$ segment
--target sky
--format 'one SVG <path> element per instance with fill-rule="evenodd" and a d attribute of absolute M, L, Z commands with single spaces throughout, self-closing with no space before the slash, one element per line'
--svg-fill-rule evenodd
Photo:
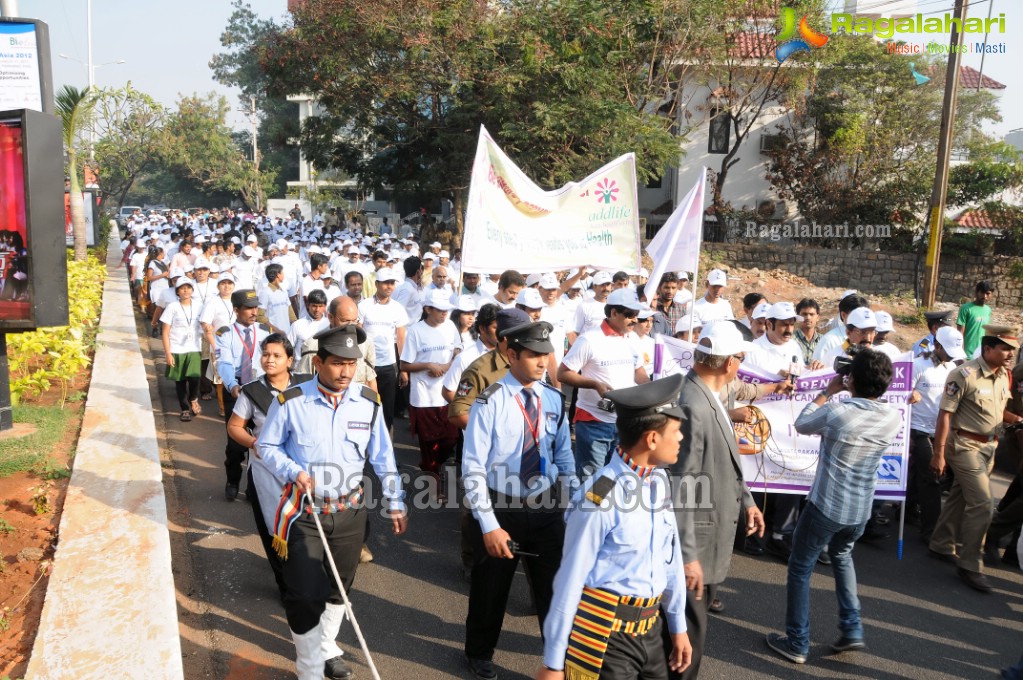
<path fill-rule="evenodd" d="M 228 122 L 235 128 L 248 128 L 247 118 L 239 109 L 238 92 L 215 83 L 207 63 L 220 49 L 219 37 L 231 12 L 230 0 L 93 0 L 94 63 L 101 66 L 95 70 L 97 86 L 123 86 L 129 79 L 134 86 L 172 108 L 179 95 L 215 91 L 225 95 L 234 108 Z M 1013 129 L 1023 128 L 1023 40 L 1023 3 L 1019 0 L 970 0 L 968 16 L 986 17 L 991 1 L 993 14 L 1006 13 L 1006 34 L 991 36 L 989 43 L 1005 42 L 1005 54 L 988 54 L 984 64 L 984 74 L 1008 86 L 1001 94 L 1002 121 L 990 130 L 1000 136 Z M 18 0 L 21 16 L 43 19 L 50 28 L 54 82 L 57 88 L 66 83 L 84 87 L 87 83 L 86 0 Z M 929 13 L 951 11 L 955 0 L 834 0 L 830 0 L 834 11 L 841 11 L 846 4 L 857 5 L 860 11 L 882 12 L 891 9 Z M 254 11 L 262 17 L 282 19 L 286 14 L 286 0 L 248 0 Z M 980 54 L 963 54 L 963 63 L 980 70 Z M 908 41 L 932 40 L 947 42 L 947 35 L 903 37 Z M 61 52 L 72 59 L 59 58 Z M 110 63 L 123 59 L 123 64 Z"/>

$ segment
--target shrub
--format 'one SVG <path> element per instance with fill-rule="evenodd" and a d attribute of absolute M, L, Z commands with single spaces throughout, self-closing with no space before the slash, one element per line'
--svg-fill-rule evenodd
<path fill-rule="evenodd" d="M 76 376 L 91 363 L 91 356 L 98 328 L 106 266 L 91 255 L 83 262 L 68 261 L 69 325 L 60 327 L 42 328 L 35 331 L 8 335 L 8 348 L 12 402 L 17 405 L 23 397 L 38 396 L 57 383 L 61 386 L 61 404 L 65 403 Z"/>

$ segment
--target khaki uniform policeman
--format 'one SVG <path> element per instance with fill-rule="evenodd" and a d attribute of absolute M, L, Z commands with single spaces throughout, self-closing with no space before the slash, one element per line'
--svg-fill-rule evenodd
<path fill-rule="evenodd" d="M 974 589 L 990 593 L 991 587 L 982 571 L 982 546 L 992 515 L 992 500 L 989 477 L 993 466 L 999 426 L 1023 420 L 1005 409 L 1010 396 L 1009 368 L 1019 344 L 1014 328 L 985 324 L 981 357 L 963 364 L 949 374 L 939 406 L 931 468 L 939 476 L 947 465 L 955 473 L 955 480 L 928 545 L 934 556 L 950 561 L 955 560 L 957 543 L 962 545 L 957 562 L 959 576 Z"/>

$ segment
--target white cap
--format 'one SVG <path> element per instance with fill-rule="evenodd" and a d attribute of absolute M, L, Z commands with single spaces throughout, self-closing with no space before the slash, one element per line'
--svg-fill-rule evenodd
<path fill-rule="evenodd" d="M 258 243 L 258 239 L 256 235 L 255 234 L 251 234 L 247 237 L 246 242 L 249 243 Z"/>
<path fill-rule="evenodd" d="M 288 242 L 285 239 L 281 238 L 276 241 L 276 244 L 279 249 L 283 249 L 289 246 Z"/>
<path fill-rule="evenodd" d="M 677 274 L 678 279 L 681 280 L 689 281 L 689 276 L 688 272 L 684 271 L 679 271 Z"/>
<path fill-rule="evenodd" d="M 650 318 L 657 312 L 649 307 L 645 307 L 639 311 L 638 316 L 638 320 L 645 320 Z"/>
<path fill-rule="evenodd" d="M 475 299 L 471 296 L 467 295 L 460 295 L 454 304 L 455 308 L 463 312 L 475 312 L 477 308 Z"/>
<path fill-rule="evenodd" d="M 526 278 L 526 286 L 531 287 L 539 283 L 542 279 L 542 275 L 538 273 L 530 273 Z"/>
<path fill-rule="evenodd" d="M 591 285 L 595 286 L 598 285 L 608 284 L 612 282 L 612 274 L 606 271 L 600 271 L 595 273 L 592 279 Z"/>
<path fill-rule="evenodd" d="M 539 280 L 539 288 L 548 290 L 560 288 L 560 284 L 554 274 L 548 273 L 541 276 Z"/>
<path fill-rule="evenodd" d="M 436 259 L 436 257 L 433 253 L 428 251 L 423 255 L 421 259 L 424 261 L 427 260 L 432 260 Z"/>
<path fill-rule="evenodd" d="M 859 307 L 848 314 L 846 321 L 846 325 L 851 325 L 859 329 L 876 328 L 878 324 L 876 316 L 872 310 L 867 307 Z"/>
<path fill-rule="evenodd" d="M 689 315 L 687 314 L 682 317 L 677 321 L 674 329 L 674 333 L 685 332 L 689 331 Z M 693 328 L 702 328 L 703 324 L 699 314 L 693 313 Z"/>
<path fill-rule="evenodd" d="M 183 276 L 175 278 L 174 285 L 175 290 L 184 285 L 187 285 L 194 288 L 192 280 Z"/>
<path fill-rule="evenodd" d="M 714 356 L 729 356 L 750 351 L 754 348 L 752 343 L 744 340 L 742 334 L 732 322 L 713 323 L 705 332 L 701 333 L 698 348 L 707 353 Z"/>
<path fill-rule="evenodd" d="M 242 248 L 242 254 L 250 258 L 254 258 L 259 256 L 259 252 L 256 247 L 251 246 L 247 245 Z"/>
<path fill-rule="evenodd" d="M 649 271 L 645 268 L 640 268 L 639 273 L 638 271 L 638 276 L 644 278 L 649 278 Z"/>
<path fill-rule="evenodd" d="M 956 360 L 961 360 L 966 358 L 966 354 L 964 348 L 964 339 L 962 333 L 952 326 L 941 326 L 935 334 L 935 341 L 940 344 L 951 359 Z"/>
<path fill-rule="evenodd" d="M 222 282 L 228 281 L 233 283 L 236 282 L 236 278 L 234 276 L 231 272 L 223 272 L 218 275 L 217 281 L 218 285 Z"/>
<path fill-rule="evenodd" d="M 531 288 L 525 288 L 519 295 L 516 300 L 516 305 L 530 309 L 542 309 L 545 305 L 538 290 Z"/>
<path fill-rule="evenodd" d="M 352 254 L 360 254 L 360 250 L 359 247 L 352 245 L 347 248 L 347 254 L 351 255 Z"/>
<path fill-rule="evenodd" d="M 890 332 L 894 330 L 892 315 L 885 311 L 879 311 L 875 313 L 877 325 L 875 331 L 879 333 L 884 332 Z"/>
<path fill-rule="evenodd" d="M 378 282 L 397 281 L 397 276 L 393 269 L 387 267 L 383 267 L 376 272 L 376 281 Z"/>
<path fill-rule="evenodd" d="M 171 268 L 169 274 L 171 279 L 176 279 L 180 277 L 184 276 L 184 270 L 180 267 Z"/>
<path fill-rule="evenodd" d="M 209 269 L 211 274 L 218 273 L 220 272 L 220 268 L 217 264 L 213 263 L 209 263 Z"/>
<path fill-rule="evenodd" d="M 756 306 L 751 314 L 751 319 L 767 319 L 772 306 L 767 301 L 761 302 Z"/>
<path fill-rule="evenodd" d="M 711 286 L 727 286 L 727 275 L 722 269 L 712 269 L 707 276 L 707 283 Z"/>
<path fill-rule="evenodd" d="M 211 263 L 205 258 L 200 257 L 195 260 L 194 269 L 211 269 Z"/>
<path fill-rule="evenodd" d="M 450 258 L 450 253 L 446 250 L 441 250 L 438 254 L 438 258 Z"/>
<path fill-rule="evenodd" d="M 606 305 L 617 306 L 621 306 L 638 312 L 642 310 L 643 306 L 638 297 L 634 289 L 621 288 L 611 292 L 606 301 Z"/>
<path fill-rule="evenodd" d="M 207 239 L 205 235 L 201 234 L 199 234 L 194 238 L 194 242 L 195 244 L 199 244 L 206 243 Z"/>
<path fill-rule="evenodd" d="M 794 306 L 791 302 L 783 301 L 772 304 L 767 313 L 766 318 L 779 320 L 790 319 L 794 318 L 797 321 L 803 321 L 803 316 L 796 314 Z"/>
<path fill-rule="evenodd" d="M 854 289 L 848 289 L 843 292 L 839 298 L 840 301 L 850 296 L 858 294 L 858 291 Z"/>
<path fill-rule="evenodd" d="M 436 241 L 430 244 L 431 249 L 432 248 L 441 248 L 442 244 Z"/>
<path fill-rule="evenodd" d="M 231 242 L 237 244 L 235 245 L 240 245 L 242 242 L 239 236 L 234 236 L 232 237 L 231 238 Z"/>
<path fill-rule="evenodd" d="M 430 291 L 423 301 L 423 306 L 445 311 L 453 310 L 453 306 L 443 290 L 435 289 Z"/>
<path fill-rule="evenodd" d="M 136 241 L 135 245 L 139 248 L 143 248 L 147 246 L 147 244 L 146 240 L 147 239 L 141 238 Z"/>

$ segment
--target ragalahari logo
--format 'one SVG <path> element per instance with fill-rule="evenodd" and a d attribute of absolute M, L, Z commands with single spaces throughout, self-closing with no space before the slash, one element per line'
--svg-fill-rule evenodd
<path fill-rule="evenodd" d="M 791 8 L 782 8 L 779 17 L 782 23 L 782 31 L 775 37 L 780 43 L 776 50 L 776 58 L 780 64 L 794 54 L 801 51 L 810 52 L 811 48 L 821 48 L 829 41 L 828 37 L 809 28 L 807 15 L 803 15 L 797 26 L 795 10 Z M 797 29 L 799 37 L 797 38 Z"/>

